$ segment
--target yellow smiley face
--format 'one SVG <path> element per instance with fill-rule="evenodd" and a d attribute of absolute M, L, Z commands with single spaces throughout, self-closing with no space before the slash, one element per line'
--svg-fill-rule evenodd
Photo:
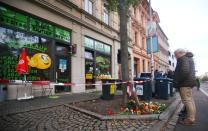
<path fill-rule="evenodd" d="M 51 58 L 46 54 L 42 53 L 38 53 L 36 54 L 30 59 L 29 60 L 28 66 L 29 64 L 31 67 L 35 67 L 39 69 L 46 69 L 50 67 L 51 65 Z"/>

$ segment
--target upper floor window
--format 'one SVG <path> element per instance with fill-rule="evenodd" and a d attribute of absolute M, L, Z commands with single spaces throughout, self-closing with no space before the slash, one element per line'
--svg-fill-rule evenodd
<path fill-rule="evenodd" d="M 143 26 L 144 23 L 144 14 L 142 13 L 141 16 L 141 20 Z"/>
<path fill-rule="evenodd" d="M 142 37 L 142 48 L 145 49 L 145 37 Z"/>
<path fill-rule="evenodd" d="M 108 25 L 109 25 L 109 12 L 105 4 L 104 7 L 104 11 L 103 18 L 103 22 Z"/>
<path fill-rule="evenodd" d="M 136 42 L 138 42 L 137 39 L 138 35 L 137 37 L 137 32 L 135 32 L 135 45 L 139 44 Z"/>
<path fill-rule="evenodd" d="M 169 59 L 169 64 L 171 67 L 171 61 Z"/>
<path fill-rule="evenodd" d="M 92 15 L 93 8 L 93 4 L 92 0 L 85 0 L 85 11 Z"/>
<path fill-rule="evenodd" d="M 134 16 L 138 15 L 137 14 L 137 9 L 138 8 L 134 7 Z"/>
<path fill-rule="evenodd" d="M 171 56 L 170 50 L 169 52 L 168 50 L 168 55 Z"/>

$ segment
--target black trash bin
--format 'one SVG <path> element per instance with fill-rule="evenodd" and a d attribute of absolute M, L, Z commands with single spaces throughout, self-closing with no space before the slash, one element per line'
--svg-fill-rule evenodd
<path fill-rule="evenodd" d="M 155 83 L 156 97 L 160 99 L 169 99 L 170 93 L 170 89 L 171 91 L 170 87 L 170 83 L 171 83 L 169 78 L 155 78 L 156 83 L 155 81 Z"/>
<path fill-rule="evenodd" d="M 103 83 L 102 88 L 102 94 L 101 98 L 104 100 L 109 100 L 113 99 L 115 94 L 116 88 L 116 83 L 115 85 L 116 79 L 102 79 L 102 85 Z"/>
<path fill-rule="evenodd" d="M 123 90 L 122 85 L 121 81 L 122 83 L 122 80 L 115 80 L 119 83 L 116 85 L 116 90 Z"/>
<path fill-rule="evenodd" d="M 152 96 L 152 92 L 151 79 L 147 77 L 142 77 L 138 78 L 134 78 L 134 81 L 138 81 L 139 82 L 135 82 L 135 86 L 134 84 L 136 92 L 139 92 L 139 94 L 138 94 L 142 101 L 143 100 L 151 100 Z"/>

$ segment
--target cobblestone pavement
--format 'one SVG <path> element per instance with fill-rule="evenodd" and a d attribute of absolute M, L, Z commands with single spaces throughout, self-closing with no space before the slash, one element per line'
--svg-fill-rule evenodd
<path fill-rule="evenodd" d="M 56 106 L 64 104 L 86 100 L 98 99 L 101 95 L 101 93 L 99 92 L 94 92 L 92 93 L 83 93 L 75 94 L 59 95 L 61 96 L 57 99 L 50 99 L 47 97 L 41 97 L 33 99 L 20 101 L 14 100 L 7 101 L 1 102 L 0 103 L 0 116 L 3 115 L 14 113 L 23 112 L 37 109 L 50 107 L 52 106 Z"/>
<path fill-rule="evenodd" d="M 59 131 L 84 130 L 100 131 L 105 130 L 122 130 L 122 131 L 126 130 L 131 131 L 131 130 L 146 131 L 150 129 L 151 127 L 155 122 L 156 121 L 151 121 L 129 120 L 111 120 L 103 121 L 82 113 L 74 110 L 67 106 L 63 105 L 42 109 L 38 109 L 36 110 L 19 113 L 10 114 L 4 115 L 0 117 L 0 131 Z"/>

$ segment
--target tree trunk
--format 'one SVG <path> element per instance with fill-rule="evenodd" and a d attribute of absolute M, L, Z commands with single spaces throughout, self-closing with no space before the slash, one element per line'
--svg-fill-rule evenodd
<path fill-rule="evenodd" d="M 120 38 L 121 54 L 121 68 L 122 80 L 126 82 L 129 81 L 129 72 L 128 55 L 128 45 L 127 28 L 127 10 L 125 4 L 125 0 L 119 0 L 119 8 L 120 24 Z M 125 106 L 126 104 L 128 99 L 127 96 L 127 84 L 123 84 L 123 102 Z"/>

